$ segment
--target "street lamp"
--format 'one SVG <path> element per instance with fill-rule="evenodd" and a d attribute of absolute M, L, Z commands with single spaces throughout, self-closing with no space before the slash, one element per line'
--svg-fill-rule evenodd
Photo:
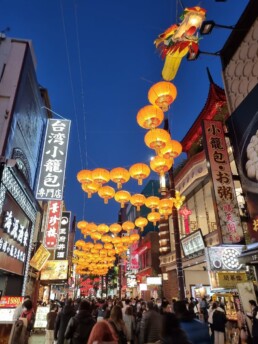
<path fill-rule="evenodd" d="M 208 21 L 204 21 L 201 26 L 200 29 L 200 34 L 202 35 L 206 35 L 211 33 L 214 27 L 218 28 L 229 29 L 233 30 L 234 28 L 234 26 L 230 26 L 218 24 L 213 21 L 214 20 L 210 20 Z"/>

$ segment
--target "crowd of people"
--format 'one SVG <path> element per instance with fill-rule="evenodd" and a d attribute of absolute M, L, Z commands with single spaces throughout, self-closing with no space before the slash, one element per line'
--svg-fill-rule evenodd
<path fill-rule="evenodd" d="M 181 301 L 172 300 L 171 304 L 167 299 L 153 299 L 147 302 L 137 298 L 121 300 L 116 298 L 98 299 L 69 299 L 64 302 L 50 301 L 46 330 L 45 344 L 147 344 L 151 343 L 162 344 L 226 344 L 225 330 L 227 321 L 223 303 L 209 301 L 204 298 L 198 302 L 196 299 L 192 298 Z M 35 319 L 35 315 L 30 298 L 25 296 L 23 304 L 16 309 L 14 316 L 16 322 L 13 343 L 20 343 L 27 344 L 30 333 Z M 253 322 L 252 342 L 248 342 L 248 337 L 239 336 L 239 343 L 253 343 L 258 344 L 258 308 L 254 300 L 250 300 L 251 312 L 247 315 Z M 239 318 L 241 329 L 247 325 Z"/>

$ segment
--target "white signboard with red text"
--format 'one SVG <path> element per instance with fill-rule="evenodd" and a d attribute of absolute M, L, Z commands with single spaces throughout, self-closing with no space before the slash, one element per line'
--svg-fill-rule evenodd
<path fill-rule="evenodd" d="M 44 246 L 48 249 L 56 249 L 58 244 L 59 232 L 59 231 L 61 220 L 62 211 L 63 203 L 62 201 L 49 201 L 48 204 L 48 211 L 47 216 L 46 229 L 44 235 Z"/>

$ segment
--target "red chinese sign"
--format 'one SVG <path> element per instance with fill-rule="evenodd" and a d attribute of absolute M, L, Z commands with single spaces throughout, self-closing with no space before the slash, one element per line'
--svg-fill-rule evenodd
<path fill-rule="evenodd" d="M 2 296 L 0 302 L 0 308 L 15 308 L 21 304 L 23 303 L 23 297 L 17 296 Z"/>
<path fill-rule="evenodd" d="M 44 237 L 44 244 L 47 249 L 56 249 L 58 242 L 60 224 L 61 220 L 62 208 L 63 202 L 61 201 L 49 201 L 48 204 L 48 213 L 47 220 L 46 229 Z"/>
<path fill-rule="evenodd" d="M 209 162 L 209 171 L 213 182 L 215 197 L 217 205 L 217 213 L 220 224 L 223 244 L 238 244 L 243 243 L 243 230 L 241 224 L 237 200 L 230 165 L 222 123 L 218 121 L 204 121 L 203 125 L 206 142 L 206 155 Z"/>

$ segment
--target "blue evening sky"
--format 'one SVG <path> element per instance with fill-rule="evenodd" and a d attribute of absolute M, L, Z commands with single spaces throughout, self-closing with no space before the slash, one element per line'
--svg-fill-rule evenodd
<path fill-rule="evenodd" d="M 64 117 L 72 120 L 66 176 L 65 199 L 67 209 L 73 212 L 79 221 L 83 217 L 89 221 L 109 224 L 117 221 L 119 206 L 113 199 L 108 206 L 95 194 L 91 200 L 86 199 L 84 208 L 84 195 L 76 178 L 77 172 L 83 168 L 93 169 L 97 167 L 112 168 L 120 166 L 127 167 L 137 162 L 147 162 L 154 153 L 143 144 L 145 131 L 137 125 L 136 116 L 139 109 L 148 104 L 147 93 L 152 84 L 161 80 L 162 61 L 153 43 L 156 37 L 172 24 L 178 22 L 182 11 L 181 3 L 185 7 L 200 6 L 207 9 L 207 19 L 226 25 L 235 25 L 249 0 L 229 0 L 223 3 L 212 0 L 195 1 L 190 0 L 54 0 L 0 0 L 0 31 L 9 26 L 11 30 L 6 34 L 10 37 L 32 39 L 37 61 L 37 72 L 38 82 L 48 89 L 52 110 Z M 214 56 L 201 55 L 196 62 L 183 61 L 176 77 L 173 82 L 177 86 L 178 96 L 168 113 L 173 138 L 178 140 L 182 139 L 205 104 L 209 85 L 206 69 L 208 67 L 216 83 L 223 87 L 220 59 Z M 213 52 L 220 51 L 231 30 L 214 29 L 211 35 L 203 37 L 200 43 L 200 50 Z M 124 188 L 133 193 L 141 192 L 142 188 L 134 181 L 127 184 Z"/>

